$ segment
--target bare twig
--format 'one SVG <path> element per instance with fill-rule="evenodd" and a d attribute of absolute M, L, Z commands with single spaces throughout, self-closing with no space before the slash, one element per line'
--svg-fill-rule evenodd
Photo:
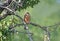
<path fill-rule="evenodd" d="M 17 13 L 14 11 L 8 8 L 8 7 L 0 6 L 0 7 L 7 9 L 9 12 L 12 12 L 12 14 L 11 15 L 14 15 L 17 16 L 20 19 L 23 20 L 19 15 L 17 15 Z M 2 18 L 0 19 L 1 20 L 1 19 L 4 19 L 4 18 L 7 17 L 6 15 L 10 15 L 8 14 L 7 13 L 3 16 L 2 17 L 4 17 L 4 18 Z M 1 16 L 0 17 L 1 17 Z M 4 16 L 5 16 L 5 17 Z"/>
<path fill-rule="evenodd" d="M 24 23 L 24 27 L 29 37 L 30 41 L 33 41 L 33 39 L 31 35 L 32 34 L 28 34 L 30 33 L 28 27 L 26 23 Z"/>
<path fill-rule="evenodd" d="M 31 25 L 36 26 L 44 30 L 44 31 L 48 31 L 45 29 L 48 27 L 43 27 L 38 24 L 30 22 Z"/>
<path fill-rule="evenodd" d="M 53 27 L 59 25 L 60 25 L 60 21 L 59 23 L 49 26 L 46 27 Z"/>
<path fill-rule="evenodd" d="M 14 33 L 18 33 L 29 34 L 33 35 L 33 33 L 29 33 L 21 31 L 18 31 L 13 28 L 12 31 L 10 28 L 9 32 Z"/>
<path fill-rule="evenodd" d="M 33 41 L 32 34 L 30 34 L 29 30 L 26 30 L 27 33 L 29 37 L 30 41 Z"/>

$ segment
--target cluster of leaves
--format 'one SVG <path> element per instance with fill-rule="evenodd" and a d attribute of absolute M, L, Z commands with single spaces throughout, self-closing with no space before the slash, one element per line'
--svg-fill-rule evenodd
<path fill-rule="evenodd" d="M 23 4 L 23 8 L 29 7 L 30 5 L 32 7 L 40 2 L 39 0 L 25 0 Z"/>

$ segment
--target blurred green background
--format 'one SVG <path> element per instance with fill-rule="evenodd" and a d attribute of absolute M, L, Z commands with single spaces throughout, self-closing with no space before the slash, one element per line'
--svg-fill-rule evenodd
<path fill-rule="evenodd" d="M 29 12 L 31 16 L 31 22 L 38 24 L 42 26 L 48 26 L 53 25 L 60 22 L 60 0 L 40 0 L 40 2 L 32 8 L 31 7 L 27 7 L 27 8 L 20 11 L 19 14 L 23 19 L 25 12 Z M 36 41 L 44 41 L 44 31 L 43 30 L 31 25 L 27 25 L 29 26 L 29 31 L 33 33 L 33 40 Z M 50 40 L 53 41 L 60 41 L 60 31 L 59 33 L 60 29 L 60 26 L 56 26 L 54 27 L 50 27 L 49 30 L 51 35 L 50 36 Z M 16 33 L 12 35 L 10 36 L 12 37 L 8 38 L 9 39 L 5 41 L 29 41 L 27 34 L 19 33 L 18 34 Z M 21 31 L 25 32 L 23 26 L 19 27 L 18 27 L 15 29 Z M 11 21 L 9 21 L 11 17 L 5 19 L 2 21 L 6 21 L 7 23 L 7 24 Z M 1 21 L 0 25 L 0 27 L 2 23 L 5 23 Z M 0 32 L 0 37 L 2 34 L 2 32 Z M 18 21 L 20 20 L 16 20 L 14 21 Z M 17 12 L 18 12 L 18 11 L 17 10 Z M 17 18 L 16 17 L 16 19 L 17 19 Z M 7 19 L 8 19 L 8 20 L 7 21 Z"/>

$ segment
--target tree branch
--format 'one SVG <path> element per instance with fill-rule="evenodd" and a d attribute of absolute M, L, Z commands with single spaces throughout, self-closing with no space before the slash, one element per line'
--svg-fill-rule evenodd
<path fill-rule="evenodd" d="M 9 7 L 0 6 L 1 7 L 7 10 L 8 11 L 12 13 L 10 14 L 9 14 L 6 12 L 5 11 L 5 10 L 2 12 L 3 14 L 4 15 L 0 16 L 0 20 L 4 19 L 5 18 L 9 15 L 13 15 L 17 16 L 19 19 L 24 20 L 18 15 L 16 15 L 18 14 L 14 11 L 8 8 Z M 4 11 L 5 13 L 3 13 Z"/>
<path fill-rule="evenodd" d="M 49 26 L 46 27 L 52 27 L 60 25 L 60 21 L 59 23 Z"/>
<path fill-rule="evenodd" d="M 30 22 L 31 25 L 38 27 L 45 31 L 47 31 L 46 28 L 48 27 L 43 27 L 38 24 Z"/>

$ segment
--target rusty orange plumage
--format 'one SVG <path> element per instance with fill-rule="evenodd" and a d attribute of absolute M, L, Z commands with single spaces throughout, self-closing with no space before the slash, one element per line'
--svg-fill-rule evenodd
<path fill-rule="evenodd" d="M 24 19 L 25 23 L 28 23 L 26 24 L 30 23 L 30 16 L 29 12 L 26 12 L 25 16 L 24 14 Z"/>

